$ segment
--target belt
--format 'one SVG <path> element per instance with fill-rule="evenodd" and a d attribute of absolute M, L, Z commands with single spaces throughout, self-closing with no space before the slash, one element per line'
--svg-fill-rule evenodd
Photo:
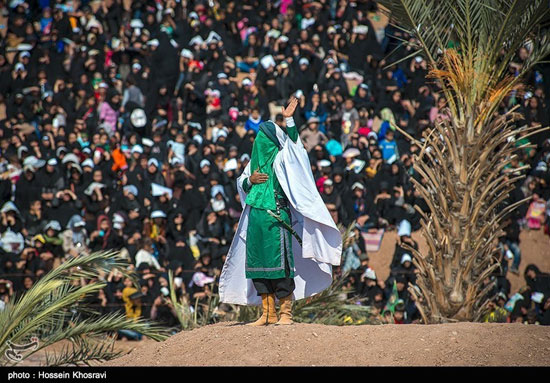
<path fill-rule="evenodd" d="M 282 194 L 280 194 L 276 191 L 274 189 L 275 199 L 276 205 L 278 209 L 281 208 L 289 208 L 290 205 L 286 195 Z"/>

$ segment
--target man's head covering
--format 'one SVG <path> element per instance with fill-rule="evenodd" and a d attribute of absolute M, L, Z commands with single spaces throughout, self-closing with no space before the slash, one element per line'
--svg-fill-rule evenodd
<path fill-rule="evenodd" d="M 151 217 L 152 219 L 157 218 L 165 218 L 167 217 L 166 213 L 165 213 L 161 210 L 155 210 L 151 213 Z"/>
<path fill-rule="evenodd" d="M 147 42 L 147 45 L 152 46 L 158 47 L 160 44 L 160 43 L 158 39 L 152 39 Z"/>
<path fill-rule="evenodd" d="M 80 215 L 76 214 L 70 218 L 70 219 L 67 224 L 67 228 L 70 229 L 75 229 L 77 228 L 84 227 L 86 224 L 84 220 Z"/>
<path fill-rule="evenodd" d="M 316 124 L 320 123 L 320 119 L 317 117 L 314 116 L 310 117 L 307 121 L 307 123 L 308 125 L 312 123 L 318 123 Z"/>
<path fill-rule="evenodd" d="M 144 26 L 142 20 L 138 19 L 132 19 L 130 22 L 130 27 L 133 28 L 143 28 Z"/>
<path fill-rule="evenodd" d="M 236 170 L 238 165 L 237 161 L 235 158 L 231 158 L 233 159 L 230 159 L 225 163 L 223 171 L 226 172 L 233 170 Z"/>
<path fill-rule="evenodd" d="M 46 161 L 45 160 L 39 159 L 35 156 L 28 156 L 23 162 L 23 166 L 31 166 L 35 169 L 38 169 L 42 167 L 46 164 Z"/>
<path fill-rule="evenodd" d="M 136 186 L 132 185 L 127 185 L 123 187 L 123 190 L 128 192 L 128 193 L 132 194 L 137 197 L 138 195 L 138 190 Z"/>
<path fill-rule="evenodd" d="M 181 52 L 181 56 L 185 58 L 192 59 L 194 58 L 194 56 L 192 52 L 188 49 L 184 48 Z"/>
<path fill-rule="evenodd" d="M 377 278 L 374 270 L 370 268 L 367 268 L 364 274 L 365 278 L 368 279 L 373 280 L 377 280 Z"/>
<path fill-rule="evenodd" d="M 66 147 L 62 146 L 58 148 L 57 148 L 56 152 L 56 156 L 59 157 L 60 157 L 61 153 L 67 153 L 68 151 Z"/>
<path fill-rule="evenodd" d="M 142 142 L 143 146 L 151 147 L 154 146 L 154 141 L 148 138 L 142 138 Z"/>
<path fill-rule="evenodd" d="M 46 225 L 44 229 L 44 231 L 46 231 L 51 228 L 52 230 L 57 231 L 61 231 L 62 229 L 60 223 L 56 220 L 50 220 Z"/>
<path fill-rule="evenodd" d="M 67 163 L 71 162 L 75 164 L 79 164 L 80 162 L 78 157 L 73 153 L 69 153 L 65 155 L 62 161 L 63 164 L 67 164 Z"/>
<path fill-rule="evenodd" d="M 27 147 L 23 145 L 18 148 L 17 153 L 19 160 L 22 156 L 24 151 L 28 153 L 29 151 L 28 147 Z"/>
<path fill-rule="evenodd" d="M 200 131 L 202 131 L 202 125 L 198 122 L 190 121 L 189 123 L 188 121 L 188 126 L 192 128 L 192 129 L 196 129 Z"/>
<path fill-rule="evenodd" d="M 318 164 L 320 167 L 325 168 L 331 167 L 332 165 L 331 161 L 330 161 L 326 159 L 323 159 L 319 161 Z"/>
<path fill-rule="evenodd" d="M 170 164 L 175 167 L 180 165 L 184 164 L 184 159 L 179 156 L 175 155 L 174 155 L 170 161 Z"/>
<path fill-rule="evenodd" d="M 277 39 L 281 42 L 285 43 L 289 41 L 289 38 L 287 37 L 288 36 L 282 35 Z"/>
<path fill-rule="evenodd" d="M 125 222 L 125 218 L 123 217 L 121 213 L 115 213 L 113 216 L 113 223 L 123 223 Z"/>
<path fill-rule="evenodd" d="M 403 220 L 399 223 L 398 230 L 398 236 L 410 236 L 411 234 L 411 225 L 409 221 L 407 220 Z"/>
<path fill-rule="evenodd" d="M 412 262 L 412 259 L 410 255 L 408 254 L 403 254 L 402 258 L 401 259 L 401 264 L 403 264 L 408 261 L 408 262 Z"/>
<path fill-rule="evenodd" d="M 24 64 L 23 64 L 19 62 L 15 65 L 15 71 L 24 71 L 25 69 L 25 68 Z"/>
<path fill-rule="evenodd" d="M 137 128 L 143 128 L 147 123 L 147 117 L 145 111 L 141 108 L 135 108 L 132 112 L 130 116 L 130 120 L 133 126 Z"/>
<path fill-rule="evenodd" d="M 15 213 L 19 214 L 19 210 L 18 209 L 14 203 L 10 201 L 7 201 L 2 207 L 0 211 L 0 213 L 6 213 L 12 211 L 17 212 Z"/>
<path fill-rule="evenodd" d="M 89 167 L 93 169 L 95 166 L 95 165 L 92 159 L 88 158 L 81 163 L 81 167 L 83 168 L 85 167 Z"/>
<path fill-rule="evenodd" d="M 346 158 L 352 158 L 360 155 L 360 153 L 359 149 L 355 148 L 347 148 L 343 153 L 343 157 Z"/>
<path fill-rule="evenodd" d="M 132 153 L 137 153 L 141 154 L 143 153 L 143 149 L 141 145 L 136 144 L 136 145 L 133 146 L 131 150 Z"/>
<path fill-rule="evenodd" d="M 214 282 L 215 278 L 209 277 L 205 274 L 201 272 L 196 272 L 193 276 L 189 286 L 190 288 L 194 284 L 200 287 L 202 287 L 206 284 L 208 284 Z"/>
<path fill-rule="evenodd" d="M 173 194 L 173 193 L 172 189 L 163 186 L 156 183 L 152 183 L 151 186 L 151 193 L 153 197 L 156 197 L 168 194 L 171 199 Z"/>

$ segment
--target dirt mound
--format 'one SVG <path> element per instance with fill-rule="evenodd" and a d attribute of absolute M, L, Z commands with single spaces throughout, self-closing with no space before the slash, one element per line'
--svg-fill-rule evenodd
<path fill-rule="evenodd" d="M 185 332 L 181 332 L 160 343 L 145 342 L 129 354 L 104 364 L 114 366 L 328 366 L 461 366 L 467 365 L 488 366 L 550 366 L 550 328 L 535 325 L 462 323 L 437 325 L 330 326 L 309 324 L 296 324 L 289 326 L 252 327 L 232 322 L 224 322 Z"/>
<path fill-rule="evenodd" d="M 517 324 L 490 324 L 466 323 L 435 325 L 410 325 L 350 326 L 344 327 L 304 324 L 296 324 L 292 326 L 253 328 L 234 323 L 226 322 L 176 334 L 161 344 L 147 339 L 138 343 L 128 342 L 117 342 L 117 346 L 124 345 L 124 351 L 131 345 L 138 346 L 129 354 L 106 365 L 127 366 L 141 365 L 192 366 L 222 365 L 229 366 L 258 366 L 271 365 L 282 366 L 341 365 L 442 366 L 482 365 L 487 366 L 550 366 L 550 328 Z M 550 238 L 539 231 L 523 231 L 520 237 L 521 241 L 522 259 L 519 276 L 509 273 L 512 294 L 525 284 L 522 271 L 530 263 L 536 263 L 543 271 L 550 272 Z M 369 254 L 370 264 L 381 279 L 387 278 L 397 236 L 395 232 L 387 232 L 384 236 L 380 250 Z M 418 231 L 412 235 L 419 243 L 421 251 L 425 250 L 426 243 Z"/>

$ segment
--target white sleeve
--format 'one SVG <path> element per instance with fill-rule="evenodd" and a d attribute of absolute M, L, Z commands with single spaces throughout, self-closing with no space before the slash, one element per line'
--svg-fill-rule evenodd
<path fill-rule="evenodd" d="M 289 126 L 295 126 L 295 124 L 294 120 L 292 116 L 285 118 L 287 128 Z"/>

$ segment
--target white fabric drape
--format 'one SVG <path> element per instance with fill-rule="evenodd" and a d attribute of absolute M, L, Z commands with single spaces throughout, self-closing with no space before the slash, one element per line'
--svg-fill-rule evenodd
<path fill-rule="evenodd" d="M 332 281 L 332 266 L 340 265 L 342 249 L 341 234 L 333 220 L 318 191 L 312 174 L 308 155 L 300 139 L 295 143 L 275 124 L 278 139 L 282 146 L 274 161 L 274 172 L 290 203 L 293 228 L 302 239 L 303 248 L 294 237 L 292 245 L 295 265 L 295 282 L 294 299 L 298 300 L 318 293 L 329 287 Z M 261 305 L 261 298 L 257 294 L 251 279 L 246 279 L 245 274 L 246 250 L 246 235 L 250 205 L 245 204 L 246 195 L 242 186 L 243 180 L 251 175 L 250 161 L 237 181 L 237 187 L 243 209 L 236 232 L 227 255 L 219 281 L 220 302 L 244 305 Z"/>

